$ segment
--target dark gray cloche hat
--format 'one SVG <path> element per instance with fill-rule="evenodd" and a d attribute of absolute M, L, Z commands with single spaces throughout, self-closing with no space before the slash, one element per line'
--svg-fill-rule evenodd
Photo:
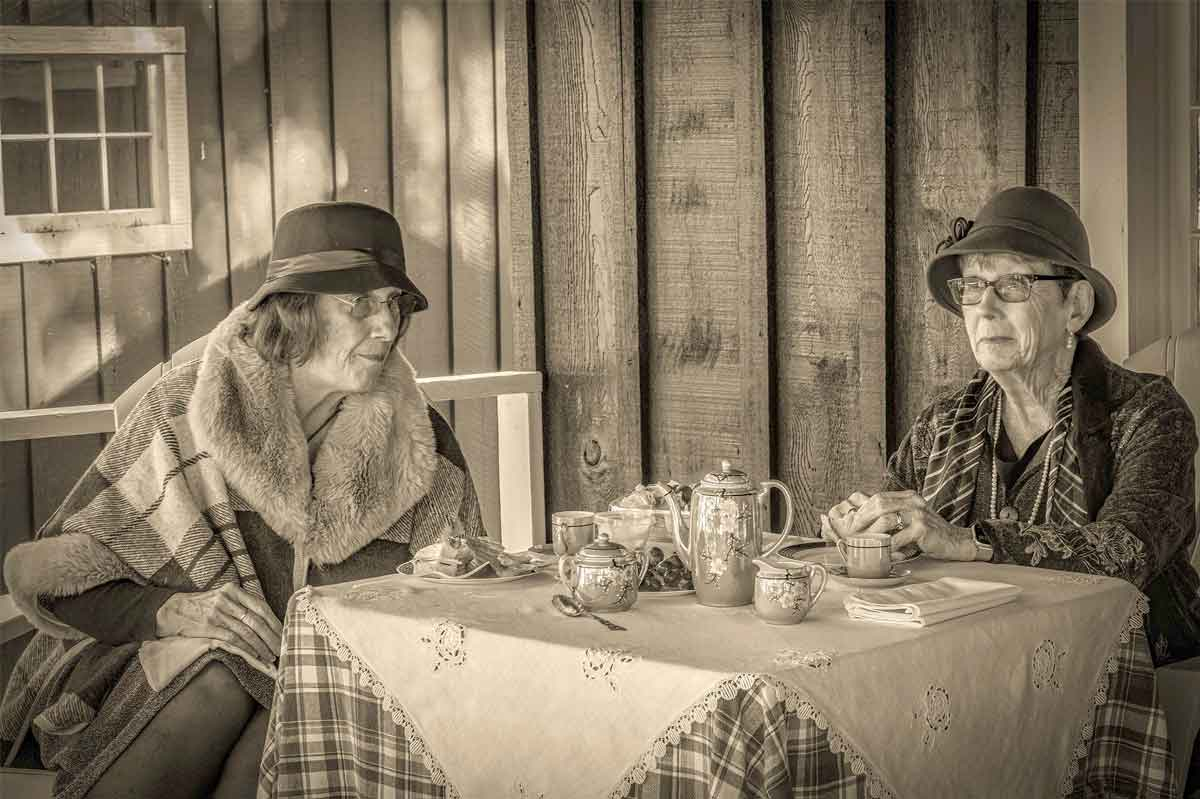
<path fill-rule="evenodd" d="M 1096 295 L 1093 314 L 1079 333 L 1087 333 L 1098 328 L 1110 319 L 1116 308 L 1116 292 L 1105 275 L 1092 266 L 1088 238 L 1082 221 L 1071 205 L 1053 193 L 1042 188 L 1021 186 L 1003 190 L 993 196 L 980 210 L 973 223 L 967 223 L 965 235 L 954 235 L 957 240 L 935 254 L 926 267 L 927 285 L 936 302 L 959 317 L 963 314 L 960 306 L 955 302 L 947 284 L 948 279 L 959 276 L 958 256 L 973 253 L 1005 252 L 1028 256 L 1075 269 L 1090 283 Z"/>

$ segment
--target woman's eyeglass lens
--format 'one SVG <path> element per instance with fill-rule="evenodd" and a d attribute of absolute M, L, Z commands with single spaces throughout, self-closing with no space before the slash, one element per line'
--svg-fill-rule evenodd
<path fill-rule="evenodd" d="M 1027 301 L 1031 293 L 1033 284 L 1038 281 L 1053 281 L 1076 280 L 1074 277 L 1018 274 L 1008 274 L 991 281 L 976 277 L 954 278 L 947 280 L 953 298 L 961 305 L 972 305 L 980 303 L 988 287 L 993 287 L 997 295 L 1003 302 L 1018 303 Z"/>
<path fill-rule="evenodd" d="M 408 294 L 398 293 L 390 296 L 385 300 L 379 300 L 367 295 L 362 295 L 350 298 L 333 295 L 337 299 L 350 307 L 350 314 L 353 318 L 361 320 L 369 317 L 380 307 L 387 305 L 395 319 L 399 319 L 399 335 L 403 335 L 407 330 L 417 306 L 415 298 Z"/>

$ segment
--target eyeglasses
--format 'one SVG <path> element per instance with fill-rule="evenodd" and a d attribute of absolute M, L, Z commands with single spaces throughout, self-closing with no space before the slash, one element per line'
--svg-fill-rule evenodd
<path fill-rule="evenodd" d="M 1072 276 L 1053 276 L 1021 274 L 1017 273 L 1000 276 L 994 282 L 977 277 L 961 277 L 947 280 L 947 284 L 955 301 L 962 305 L 974 305 L 980 303 L 988 287 L 992 287 L 1001 300 L 1008 303 L 1018 303 L 1027 301 L 1031 293 L 1033 284 L 1038 281 L 1073 281 L 1079 279 Z"/>
<path fill-rule="evenodd" d="M 399 320 L 399 329 L 398 336 L 403 336 L 409 325 L 412 315 L 417 309 L 417 299 L 410 294 L 400 292 L 389 295 L 386 299 L 379 300 L 369 295 L 360 295 L 352 297 L 346 297 L 334 294 L 329 296 L 350 307 L 349 313 L 352 317 L 359 320 L 365 319 L 371 316 L 383 306 L 387 306 L 391 313 L 392 317 Z"/>

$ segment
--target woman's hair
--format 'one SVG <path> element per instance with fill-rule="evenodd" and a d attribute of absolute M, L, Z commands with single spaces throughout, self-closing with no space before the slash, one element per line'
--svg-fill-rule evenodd
<path fill-rule="evenodd" d="M 321 327 L 317 311 L 317 297 L 313 294 L 282 292 L 267 296 L 254 310 L 249 311 L 241 331 L 241 338 L 251 346 L 267 362 L 280 365 L 289 364 L 302 365 L 311 358 L 321 341 Z"/>

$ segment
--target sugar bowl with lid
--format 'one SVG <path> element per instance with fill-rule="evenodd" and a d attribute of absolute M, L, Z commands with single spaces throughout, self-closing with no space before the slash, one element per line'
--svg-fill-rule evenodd
<path fill-rule="evenodd" d="M 794 624 L 803 620 L 825 589 L 828 577 L 826 569 L 818 563 L 797 563 L 781 565 L 757 558 L 754 562 L 758 567 L 754 589 L 754 607 L 756 615 L 769 624 Z"/>
<path fill-rule="evenodd" d="M 610 612 L 628 610 L 636 603 L 639 586 L 647 571 L 649 560 L 643 553 L 634 552 L 609 539 L 607 532 L 599 531 L 594 542 L 585 546 L 574 556 L 564 556 L 559 560 L 558 571 L 560 580 L 588 610 Z"/>

